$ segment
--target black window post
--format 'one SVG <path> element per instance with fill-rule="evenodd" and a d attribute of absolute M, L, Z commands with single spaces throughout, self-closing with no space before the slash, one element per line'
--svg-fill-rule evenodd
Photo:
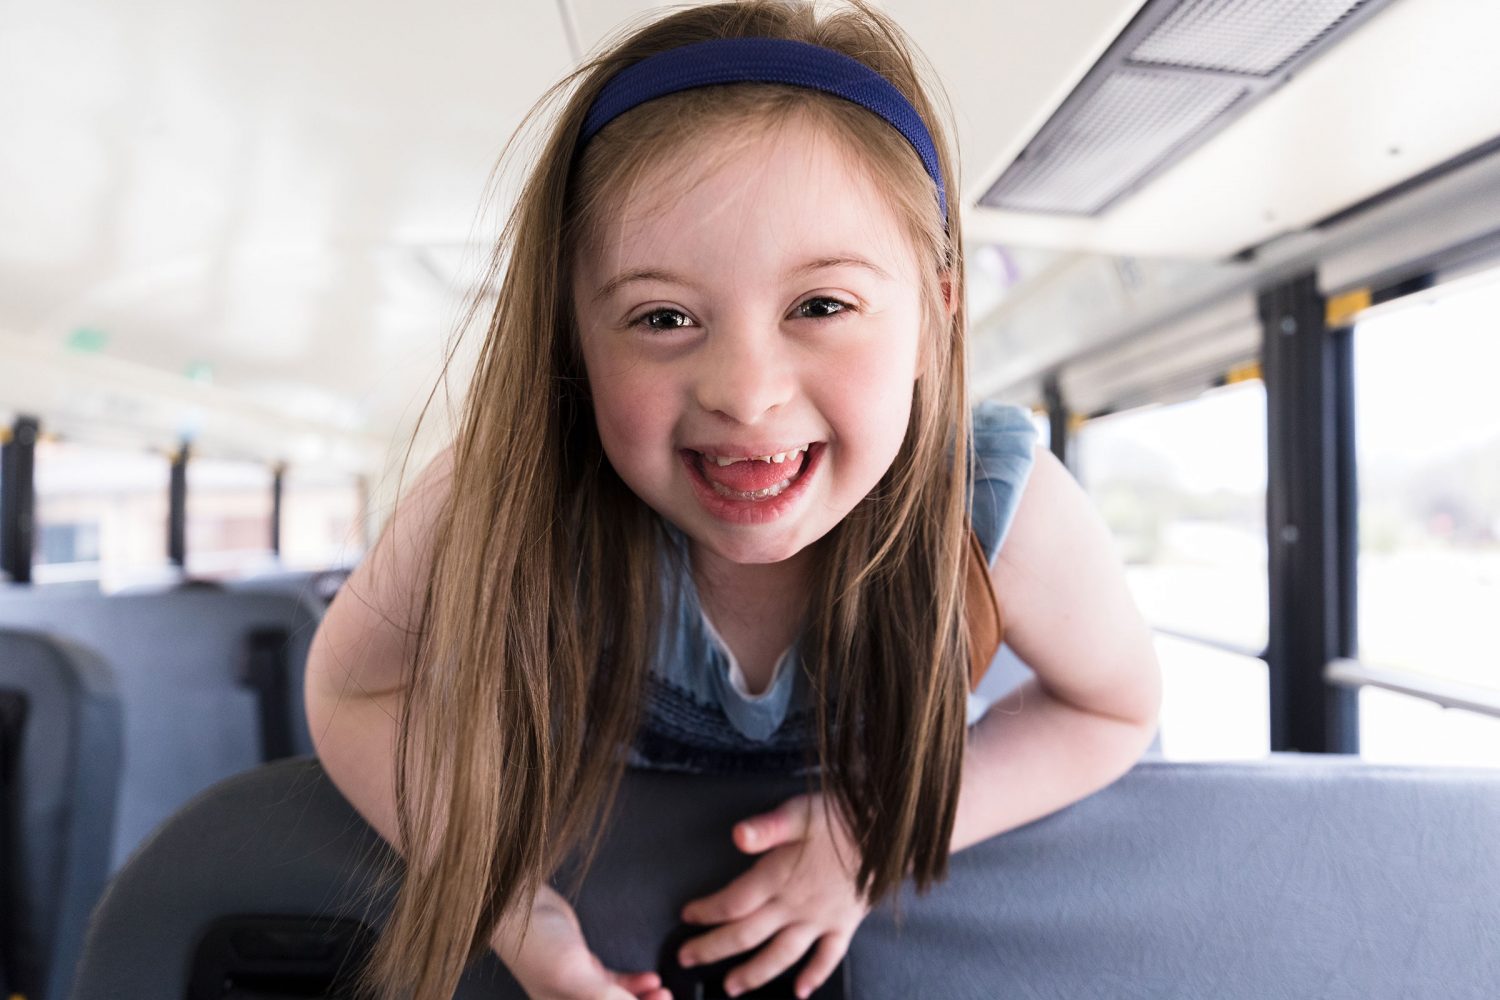
<path fill-rule="evenodd" d="M 279 557 L 281 552 L 281 525 L 284 481 L 285 465 L 278 463 L 273 467 L 270 526 L 270 550 L 273 556 Z"/>
<path fill-rule="evenodd" d="M 35 501 L 34 477 L 35 447 L 39 433 L 39 421 L 35 418 L 22 416 L 16 418 L 8 433 L 0 432 L 0 495 L 0 570 L 15 583 L 31 583 L 35 541 L 34 531 Z"/>
<path fill-rule="evenodd" d="M 1272 751 L 1358 753 L 1357 692 L 1324 681 L 1325 665 L 1332 659 L 1353 655 L 1353 556 L 1355 544 L 1352 427 L 1352 331 L 1326 329 L 1326 303 L 1311 272 L 1262 291 L 1259 298 L 1268 425 L 1267 514 L 1270 628 L 1266 657 L 1269 675 Z"/>
<path fill-rule="evenodd" d="M 190 445 L 183 441 L 171 459 L 170 476 L 168 520 L 168 553 L 169 561 L 180 568 L 185 568 L 186 544 L 187 464 L 189 460 Z"/>
<path fill-rule="evenodd" d="M 1071 416 L 1061 390 L 1059 380 L 1055 374 L 1045 380 L 1043 388 L 1045 406 L 1048 414 L 1050 437 L 1050 449 L 1059 462 L 1071 469 L 1070 424 Z"/>

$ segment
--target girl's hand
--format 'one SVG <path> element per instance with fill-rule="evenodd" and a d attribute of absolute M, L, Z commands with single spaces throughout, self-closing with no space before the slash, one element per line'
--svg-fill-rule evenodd
<path fill-rule="evenodd" d="M 678 954 L 682 966 L 707 964 L 747 951 L 770 939 L 770 944 L 726 975 L 725 989 L 732 996 L 762 986 L 792 966 L 816 943 L 818 949 L 796 980 L 796 995 L 805 998 L 826 980 L 848 950 L 849 941 L 871 908 L 853 886 L 859 854 L 841 821 L 827 809 L 820 794 L 795 796 L 773 811 L 740 822 L 734 829 L 735 845 L 747 853 L 766 853 L 750 870 L 716 893 L 687 903 L 681 914 L 685 922 L 722 925 L 685 942 Z"/>
<path fill-rule="evenodd" d="M 503 923 L 493 942 L 494 949 L 531 1000 L 672 1000 L 670 993 L 660 985 L 660 978 L 655 972 L 621 973 L 608 970 L 587 947 L 576 914 L 563 897 L 552 888 L 544 885 L 538 892 L 533 908 L 530 926 L 523 942 L 519 942 L 519 921 Z"/>

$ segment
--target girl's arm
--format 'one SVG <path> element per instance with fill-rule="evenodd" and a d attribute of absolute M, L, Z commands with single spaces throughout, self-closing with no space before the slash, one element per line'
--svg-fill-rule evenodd
<path fill-rule="evenodd" d="M 310 646 L 305 683 L 307 714 L 315 749 L 329 778 L 378 834 L 400 852 L 393 780 L 398 731 L 409 663 L 415 658 L 421 594 L 431 562 L 434 528 L 450 488 L 453 457 L 451 447 L 429 463 L 400 502 L 375 547 L 354 571 L 329 608 Z M 503 921 L 490 944 L 531 998 L 539 1000 L 668 1000 L 655 972 L 623 973 L 607 971 L 589 951 L 574 912 L 562 896 L 545 884 L 539 891 L 530 913 L 530 931 L 523 936 L 515 913 Z"/>
<path fill-rule="evenodd" d="M 970 730 L 951 851 L 956 851 L 1056 811 L 1110 784 L 1137 762 L 1155 734 L 1162 684 L 1150 632 L 1129 595 L 1122 567 L 1108 531 L 1081 488 L 1050 452 L 1038 450 L 1036 464 L 991 574 L 1005 613 L 1006 642 L 1037 676 L 992 706 Z"/>
<path fill-rule="evenodd" d="M 416 655 L 415 630 L 419 621 L 420 589 L 430 567 L 433 528 L 449 490 L 452 466 L 451 449 L 443 451 L 421 473 L 401 500 L 371 552 L 359 563 L 328 609 L 310 645 L 305 680 L 305 698 L 312 741 L 327 774 L 347 799 L 386 841 L 398 849 L 394 783 L 394 764 L 397 733 L 409 664 Z"/>

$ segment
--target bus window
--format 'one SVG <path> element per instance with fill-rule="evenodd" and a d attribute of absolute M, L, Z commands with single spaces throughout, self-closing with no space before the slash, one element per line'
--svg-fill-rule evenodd
<path fill-rule="evenodd" d="M 187 570 L 190 577 L 221 578 L 244 575 L 275 566 L 271 553 L 272 469 L 261 463 L 191 457 L 187 464 Z"/>
<path fill-rule="evenodd" d="M 1051 448 L 1051 424 L 1048 414 L 1045 410 L 1033 409 L 1032 414 L 1032 421 L 1038 432 L 1037 448 L 1047 450 Z"/>
<path fill-rule="evenodd" d="M 288 568 L 317 569 L 351 565 L 362 555 L 364 547 L 361 492 L 358 481 L 350 476 L 333 477 L 312 471 L 291 468 L 283 476 L 280 540 L 282 564 Z"/>
<path fill-rule="evenodd" d="M 1357 325 L 1354 337 L 1356 430 L 1359 484 L 1358 654 L 1364 664 L 1432 680 L 1454 682 L 1500 696 L 1500 660 L 1489 628 L 1500 601 L 1500 414 L 1493 405 L 1496 372 L 1500 370 L 1500 271 L 1373 314 Z M 1366 686 L 1360 694 L 1361 754 L 1377 760 L 1500 765 L 1500 718 L 1440 707 L 1422 699 Z"/>
<path fill-rule="evenodd" d="M 36 446 L 34 477 L 36 493 L 32 581 L 42 584 L 95 579 L 107 591 L 139 582 L 159 580 L 169 575 L 166 540 L 170 467 L 168 457 L 159 453 L 43 438 Z"/>
<path fill-rule="evenodd" d="M 1156 630 L 1165 688 L 1160 730 L 1164 756 L 1177 759 L 1258 758 L 1269 749 L 1267 670 L 1261 658 L 1268 634 L 1267 561 L 1264 523 L 1266 482 L 1265 391 L 1260 381 L 1247 381 L 1210 391 L 1185 402 L 1128 411 L 1088 421 L 1078 432 L 1077 471 L 1116 538 L 1135 600 Z"/>

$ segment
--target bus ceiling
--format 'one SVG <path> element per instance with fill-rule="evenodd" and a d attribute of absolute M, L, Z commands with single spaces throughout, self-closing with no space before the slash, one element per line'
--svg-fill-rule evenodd
<path fill-rule="evenodd" d="M 1007 242 L 1122 255 L 1224 259 L 1300 231 L 1490 142 L 1500 134 L 1500 65 L 1486 55 L 1486 41 L 1500 31 L 1500 5 L 1454 0 L 1321 0 L 1317 2 L 1150 0 L 1033 133 L 1017 138 L 971 192 L 979 204 L 967 221 L 971 234 Z"/>
<path fill-rule="evenodd" d="M 256 4 L 170 5 L 146 13 L 91 0 L 61 8 L 35 4 L 0 21 L 0 119 L 9 152 L 1 161 L 0 406 L 85 435 L 107 426 L 164 449 L 191 437 L 204 455 L 217 450 L 375 472 L 434 384 L 459 297 L 473 291 L 514 175 L 488 183 L 497 151 L 535 99 L 617 26 L 655 6 L 638 0 L 505 5 L 449 0 L 414 17 L 345 3 L 292 6 L 269 18 Z M 1233 331 L 1224 355 L 1239 353 L 1247 300 L 1294 271 L 1316 269 L 1327 293 L 1443 263 L 1459 245 L 1482 257 L 1497 226 L 1495 205 L 1500 66 L 1488 47 L 1500 33 L 1500 3 L 1453 0 L 1069 0 L 1065 15 L 1029 0 L 890 0 L 883 5 L 915 36 L 949 91 L 959 127 L 976 393 L 1017 395 L 1069 361 L 1173 323 Z M 500 199 L 475 223 L 488 189 Z"/>

